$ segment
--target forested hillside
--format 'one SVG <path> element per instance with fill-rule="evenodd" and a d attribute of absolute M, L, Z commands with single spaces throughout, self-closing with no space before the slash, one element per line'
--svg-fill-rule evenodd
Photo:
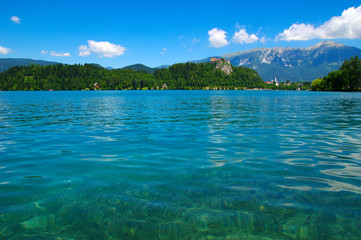
<path fill-rule="evenodd" d="M 323 78 L 320 78 L 313 81 L 311 86 L 311 90 L 318 91 L 361 91 L 361 60 L 356 56 L 349 59 L 350 60 L 345 60 L 339 70 L 333 71 Z"/>
<path fill-rule="evenodd" d="M 0 72 L 4 71 L 12 67 L 19 66 L 26 66 L 32 63 L 34 64 L 41 65 L 54 65 L 59 63 L 57 62 L 53 62 L 41 60 L 28 59 L 20 58 L 0 58 Z"/>
<path fill-rule="evenodd" d="M 0 90 L 4 91 L 15 90 L 73 90 L 94 89 L 94 88 L 106 90 L 139 89 L 224 89 L 249 88 L 262 87 L 264 83 L 255 70 L 243 67 L 233 67 L 232 73 L 228 75 L 219 69 L 216 69 L 214 64 L 210 63 L 203 63 L 199 64 L 191 63 L 174 64 L 168 68 L 159 69 L 153 74 L 146 73 L 145 71 L 136 71 L 129 69 L 119 69 L 109 70 L 92 64 L 78 65 L 65 65 L 61 64 L 44 66 L 39 65 L 17 66 L 0 73 Z"/>
<path fill-rule="evenodd" d="M 131 65 L 121 68 L 124 69 L 130 69 L 138 71 L 144 71 L 148 73 L 154 73 L 156 70 L 156 68 L 152 68 L 144 65 L 142 64 L 133 64 L 135 65 Z"/>

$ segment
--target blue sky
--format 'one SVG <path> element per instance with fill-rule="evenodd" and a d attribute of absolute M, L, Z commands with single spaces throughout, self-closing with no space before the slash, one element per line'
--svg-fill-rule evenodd
<path fill-rule="evenodd" d="M 116 68 L 138 63 L 153 67 L 162 65 L 201 59 L 233 52 L 262 47 L 307 47 L 324 40 L 332 40 L 361 48 L 361 3 L 357 1 L 308 1 L 265 1 L 261 0 L 247 1 L 234 0 L 216 1 L 191 1 L 187 0 L 179 1 L 67 1 L 27 1 L 1 0 L 0 5 L 0 58 L 30 58 L 69 63 L 95 63 Z"/>

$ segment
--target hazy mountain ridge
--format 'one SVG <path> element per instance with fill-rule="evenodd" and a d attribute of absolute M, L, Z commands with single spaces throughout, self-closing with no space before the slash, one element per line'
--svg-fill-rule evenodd
<path fill-rule="evenodd" d="M 249 67 L 257 71 L 264 81 L 268 81 L 274 79 L 276 76 L 279 81 L 284 81 L 288 80 L 293 81 L 310 81 L 327 75 L 330 71 L 337 70 L 341 65 L 345 59 L 348 59 L 353 56 L 361 56 L 361 49 L 344 45 L 340 43 L 329 41 L 325 41 L 306 48 L 285 48 L 281 47 L 267 48 L 260 48 L 252 49 L 241 52 L 230 53 L 220 56 L 230 60 L 233 65 Z M 210 58 L 202 60 L 206 61 Z"/>
<path fill-rule="evenodd" d="M 0 58 L 0 72 L 4 71 L 12 67 L 19 66 L 26 66 L 30 64 L 41 65 L 45 65 L 43 66 L 49 65 L 64 64 L 62 63 L 49 61 L 19 58 Z M 122 69 L 131 69 L 137 71 L 145 71 L 148 73 L 154 73 L 156 69 L 165 67 L 169 67 L 169 65 L 165 65 L 160 67 L 154 68 L 149 67 L 142 64 L 133 64 L 135 65 L 131 65 L 123 67 Z M 95 63 L 88 63 L 90 64 L 99 67 L 104 68 L 104 67 L 99 64 Z M 117 68 L 114 68 L 109 66 L 105 68 L 107 69 L 108 70 L 113 70 Z"/>
<path fill-rule="evenodd" d="M 157 68 L 152 68 L 139 63 L 137 64 L 131 65 L 121 68 L 124 69 L 131 69 L 137 71 L 144 71 L 148 73 L 154 73 Z"/>
<path fill-rule="evenodd" d="M 12 67 L 17 66 L 26 66 L 33 63 L 33 64 L 40 65 L 54 65 L 59 63 L 57 62 L 48 61 L 40 60 L 29 59 L 21 58 L 0 58 L 0 72 L 4 71 Z"/>

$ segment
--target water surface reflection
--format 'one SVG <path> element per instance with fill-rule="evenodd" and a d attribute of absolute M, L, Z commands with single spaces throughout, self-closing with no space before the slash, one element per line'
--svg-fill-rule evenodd
<path fill-rule="evenodd" d="M 361 94 L 345 93 L 224 91 L 112 91 L 56 92 L 1 92 L 0 100 L 0 239 L 298 239 L 361 239 L 361 134 Z"/>

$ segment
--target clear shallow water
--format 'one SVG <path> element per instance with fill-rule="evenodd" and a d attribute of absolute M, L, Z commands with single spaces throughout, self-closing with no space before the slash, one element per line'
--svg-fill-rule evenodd
<path fill-rule="evenodd" d="M 90 91 L 84 92 L 0 92 L 0 239 L 195 239 L 361 239 L 361 93 L 334 93 L 246 91 Z"/>

